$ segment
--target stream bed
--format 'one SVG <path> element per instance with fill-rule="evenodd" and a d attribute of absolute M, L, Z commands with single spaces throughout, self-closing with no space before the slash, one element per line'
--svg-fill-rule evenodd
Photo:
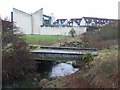
<path fill-rule="evenodd" d="M 78 71 L 79 70 L 78 68 L 74 68 L 72 65 L 72 63 L 75 61 L 66 61 L 68 62 L 62 61 L 56 61 L 58 62 L 52 61 L 40 61 L 37 65 L 37 72 L 38 70 L 37 74 L 39 75 L 37 78 L 35 77 L 38 81 L 38 82 L 43 79 L 47 79 L 50 80 L 60 76 L 65 76 L 70 75 Z M 25 78 L 18 78 L 20 79 L 16 79 L 14 82 L 12 81 L 7 82 L 4 86 L 3 84 L 3 88 L 6 90 L 8 89 L 6 88 L 29 88 L 27 87 L 31 88 L 35 88 L 36 86 L 34 85 L 35 81 L 33 80 L 32 80 Z"/>
<path fill-rule="evenodd" d="M 72 65 L 72 61 L 71 60 L 68 64 L 68 62 L 64 63 L 60 63 L 55 65 L 56 66 L 53 66 L 51 71 L 49 75 L 49 77 L 56 77 L 69 75 L 74 73 L 79 70 L 78 68 L 74 68 Z"/>

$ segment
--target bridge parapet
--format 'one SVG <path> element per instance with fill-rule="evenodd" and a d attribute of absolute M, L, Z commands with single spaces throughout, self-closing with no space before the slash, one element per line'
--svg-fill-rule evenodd
<path fill-rule="evenodd" d="M 45 60 L 76 60 L 80 59 L 81 56 L 87 53 L 87 52 L 78 51 L 72 50 L 70 51 L 66 50 L 62 50 L 48 49 L 42 49 L 40 50 L 35 50 L 31 51 L 31 53 L 36 59 Z M 92 54 L 90 55 L 97 56 L 97 52 L 95 50 L 94 52 L 89 52 Z"/>

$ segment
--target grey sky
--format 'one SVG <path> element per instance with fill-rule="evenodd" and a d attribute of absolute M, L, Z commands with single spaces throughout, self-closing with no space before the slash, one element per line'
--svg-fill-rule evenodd
<path fill-rule="evenodd" d="M 66 19 L 75 18 L 80 18 L 84 16 L 95 17 L 108 18 L 112 18 L 117 19 L 118 17 L 118 1 L 120 0 L 0 0 L 0 16 L 5 17 L 7 16 L 10 17 L 10 13 L 12 10 L 12 8 L 16 8 L 20 10 L 24 11 L 28 13 L 32 13 L 41 8 L 43 8 L 43 13 L 47 15 L 51 15 L 49 14 L 53 13 L 56 19 L 59 18 L 68 18 Z"/>

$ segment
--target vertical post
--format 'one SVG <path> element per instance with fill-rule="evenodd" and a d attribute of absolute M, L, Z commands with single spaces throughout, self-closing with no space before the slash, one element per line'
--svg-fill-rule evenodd
<path fill-rule="evenodd" d="M 11 12 L 11 17 L 12 29 L 12 34 L 13 32 L 13 12 Z"/>
<path fill-rule="evenodd" d="M 120 46 L 120 34 L 119 36 L 120 30 L 120 0 L 118 3 L 118 55 L 120 52 L 119 53 L 120 48 L 119 50 Z M 119 73 L 120 64 L 119 66 L 120 61 L 119 58 L 120 60 L 119 54 L 118 57 L 118 71 Z M 119 82 L 118 84 L 118 88 L 120 88 Z M 119 79 L 120 81 L 120 78 Z"/>
<path fill-rule="evenodd" d="M 31 35 L 33 35 L 33 14 L 31 12 L 31 26 L 32 32 L 31 30 Z"/>
<path fill-rule="evenodd" d="M 11 12 L 11 22 L 13 22 L 13 12 Z"/>
<path fill-rule="evenodd" d="M 2 90 L 2 19 L 0 19 L 0 89 Z"/>

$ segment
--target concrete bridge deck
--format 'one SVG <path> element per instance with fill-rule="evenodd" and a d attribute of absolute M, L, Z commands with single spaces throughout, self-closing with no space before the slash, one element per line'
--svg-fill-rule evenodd
<path fill-rule="evenodd" d="M 69 60 L 73 60 L 81 58 L 79 57 L 81 56 L 87 53 L 87 52 L 80 51 L 70 50 L 62 50 L 48 49 L 41 49 L 39 50 L 35 50 L 31 51 L 31 53 L 36 59 L 45 60 L 56 60 L 60 59 L 64 60 L 62 59 Z M 97 51 L 92 51 L 94 52 L 88 52 L 92 54 L 90 55 L 97 56 Z"/>

